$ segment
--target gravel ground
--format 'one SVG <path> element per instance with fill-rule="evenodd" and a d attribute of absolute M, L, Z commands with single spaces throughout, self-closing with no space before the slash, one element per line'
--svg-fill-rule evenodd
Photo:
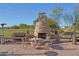
<path fill-rule="evenodd" d="M 23 44 L 12 44 L 4 45 L 0 45 L 0 55 L 3 56 L 12 56 L 10 55 L 15 56 L 38 56 L 36 55 L 41 56 L 79 56 L 79 45 L 72 45 L 72 43 L 63 43 L 59 44 L 53 44 L 50 50 L 46 49 L 36 49 L 30 46 L 27 46 L 26 44 L 25 48 Z"/>

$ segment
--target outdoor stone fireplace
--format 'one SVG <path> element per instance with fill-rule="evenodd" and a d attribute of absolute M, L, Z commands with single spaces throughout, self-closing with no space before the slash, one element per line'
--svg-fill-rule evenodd
<path fill-rule="evenodd" d="M 39 21 L 36 23 L 34 35 L 36 38 L 48 39 L 46 38 L 50 37 L 50 31 L 49 27 L 46 22 L 47 18 L 45 13 L 44 12 L 40 12 L 42 13 L 39 13 L 39 15 L 37 19 Z"/>

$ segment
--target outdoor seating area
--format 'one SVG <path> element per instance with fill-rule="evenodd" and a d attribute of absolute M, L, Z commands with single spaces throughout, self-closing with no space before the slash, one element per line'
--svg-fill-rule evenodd
<path fill-rule="evenodd" d="M 50 29 L 48 25 L 47 26 L 46 21 L 47 17 L 46 19 L 46 13 L 44 12 L 40 12 L 38 16 L 40 16 L 36 19 L 39 20 L 36 24 L 35 27 L 34 34 L 27 32 L 27 29 L 26 32 L 16 32 L 12 33 L 11 38 L 10 39 L 14 42 L 16 43 L 21 42 L 26 42 L 31 44 L 32 42 L 36 47 L 38 45 L 40 45 L 38 46 L 43 45 L 47 43 L 48 45 L 48 43 L 52 44 L 52 42 L 56 40 L 58 35 L 59 34 L 57 34 L 54 32 L 50 31 Z M 61 32 L 59 36 L 60 41 L 62 41 L 65 40 L 63 41 L 67 40 L 72 42 L 72 38 L 73 32 L 66 32 L 62 34 Z M 1 42 L 1 38 L 3 42 L 4 39 L 4 43 L 5 42 L 4 38 L 5 39 L 4 37 L 3 40 L 1 34 L 0 36 L 0 40 Z M 77 34 L 76 40 L 76 42 L 78 38 L 79 38 Z M 3 27 L 2 26 L 2 28 L 3 28 Z M 2 30 L 2 32 L 3 32 L 3 31 Z M 6 40 L 7 40 L 7 39 L 6 38 Z"/>
<path fill-rule="evenodd" d="M 5 55 L 6 54 L 6 55 L 9 55 L 9 54 L 7 54 L 9 52 L 10 53 L 12 52 L 13 54 L 10 54 L 10 55 L 19 55 L 20 54 L 20 55 L 27 55 L 27 53 L 28 53 L 28 55 L 30 54 L 31 55 L 32 52 L 32 49 L 35 51 L 39 52 L 39 51 L 43 51 L 43 54 L 48 54 L 49 55 L 49 54 L 48 54 L 49 52 L 47 52 L 47 51 L 50 51 L 54 49 L 58 49 L 58 50 L 64 50 L 64 46 L 66 46 L 63 43 L 66 43 L 67 46 L 69 44 L 71 46 L 70 44 L 73 44 L 73 46 L 76 45 L 75 43 L 77 43 L 79 41 L 79 35 L 78 34 L 76 35 L 75 39 L 73 39 L 73 32 L 62 32 L 62 33 L 59 33 L 58 31 L 52 31 L 46 22 L 47 19 L 46 17 L 47 17 L 45 12 L 41 12 L 39 13 L 38 18 L 37 18 L 38 22 L 35 24 L 34 32 L 30 32 L 29 30 L 26 30 L 21 32 L 20 31 L 15 31 L 15 32 L 11 33 L 11 36 L 8 39 L 4 35 L 0 35 L 0 44 L 3 44 L 1 46 L 3 45 L 3 46 L 6 46 L 7 45 L 7 46 L 10 46 L 9 49 L 11 46 L 14 46 L 14 47 L 12 47 L 10 50 L 7 50 L 7 53 L 5 52 L 3 54 Z M 2 34 L 4 34 L 4 31 L 2 31 Z M 5 29 L 2 27 L 2 30 Z M 31 51 L 31 52 L 28 53 L 28 51 Z M 61 46 L 63 46 L 62 48 Z M 18 49 L 16 50 L 16 48 Z M 61 46 L 58 45 L 61 45 Z M 44 49 L 44 50 L 41 49 Z M 74 42 L 74 44 L 73 43 Z M 12 45 L 10 46 L 10 45 Z M 4 47 L 3 48 L 4 49 Z M 68 48 L 70 48 L 68 47 Z M 44 52 L 44 51 L 46 51 Z M 21 53 L 23 53 L 21 54 Z M 24 49 L 24 50 L 23 50 Z M 11 50 L 11 51 L 10 51 Z M 34 53 L 34 52 L 33 52 Z M 60 52 L 59 52 L 60 53 Z M 50 54 L 51 54 L 51 53 Z"/>

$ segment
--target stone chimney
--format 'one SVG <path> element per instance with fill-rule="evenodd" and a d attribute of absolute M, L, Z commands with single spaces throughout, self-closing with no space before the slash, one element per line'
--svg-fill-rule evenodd
<path fill-rule="evenodd" d="M 36 38 L 48 39 L 46 38 L 50 37 L 50 29 L 46 22 L 47 19 L 46 14 L 47 13 L 41 12 L 40 11 L 38 18 L 37 17 L 38 22 L 36 23 L 34 35 Z"/>

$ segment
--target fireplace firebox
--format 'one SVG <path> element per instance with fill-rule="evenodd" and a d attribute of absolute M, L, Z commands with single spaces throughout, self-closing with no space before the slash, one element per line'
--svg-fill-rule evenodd
<path fill-rule="evenodd" d="M 46 39 L 46 33 L 38 33 L 38 38 Z"/>

